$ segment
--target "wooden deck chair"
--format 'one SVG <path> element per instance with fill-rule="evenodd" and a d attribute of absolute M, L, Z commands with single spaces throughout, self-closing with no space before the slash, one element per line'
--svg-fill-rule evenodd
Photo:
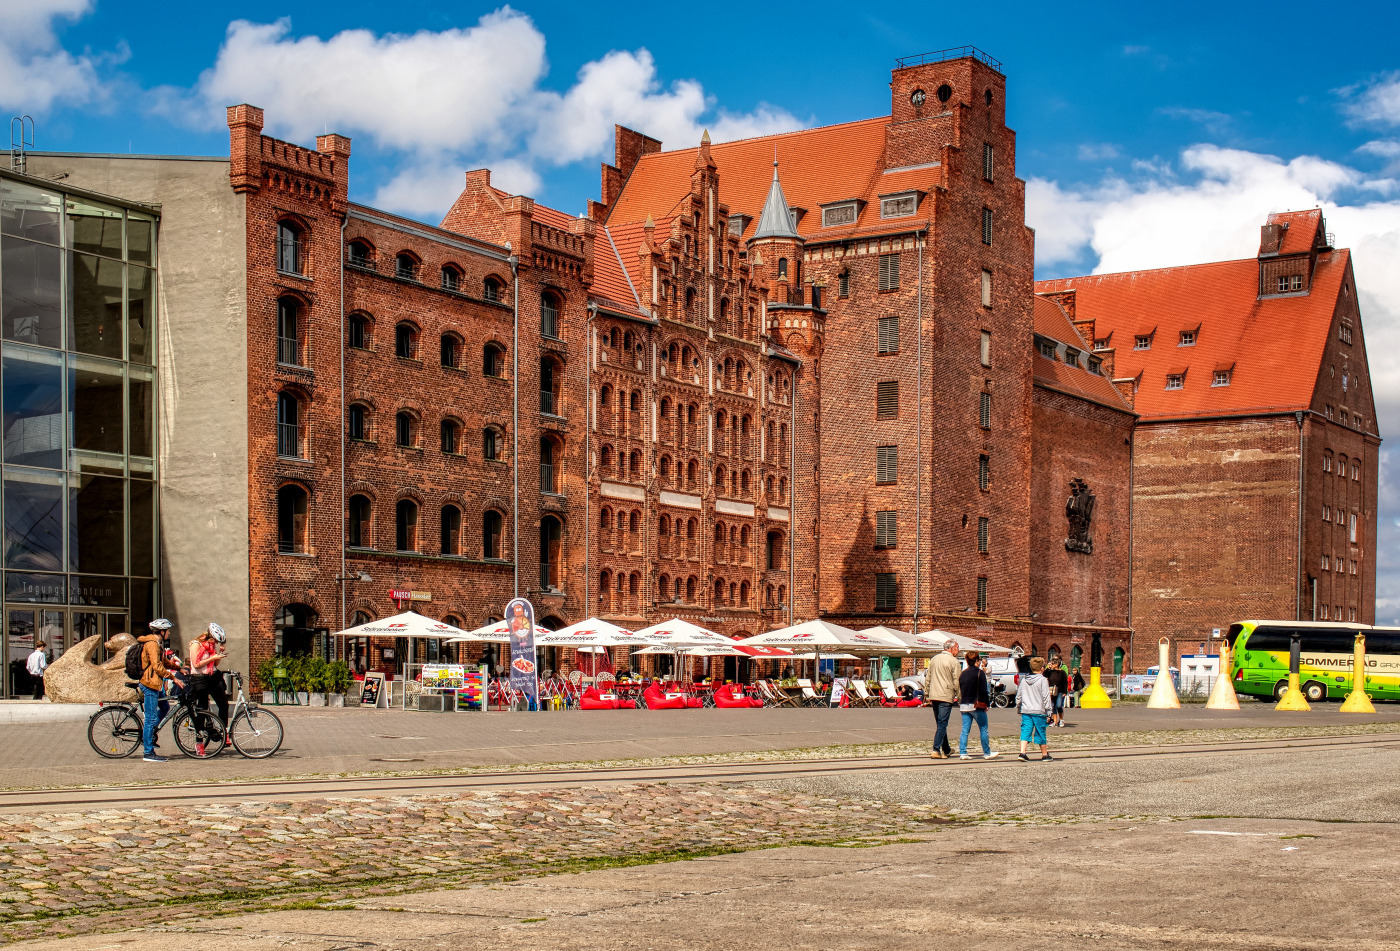
<path fill-rule="evenodd" d="M 881 680 L 879 683 L 881 691 L 880 701 L 882 706 L 897 705 L 901 698 L 893 680 Z"/>
<path fill-rule="evenodd" d="M 821 696 L 816 693 L 810 680 L 806 679 L 798 679 L 797 683 L 801 693 L 802 704 L 809 706 L 825 706 L 825 702 Z"/>
<path fill-rule="evenodd" d="M 765 700 L 774 706 L 800 706 L 798 699 L 790 695 L 785 691 L 768 681 L 764 680 L 758 682 Z"/>
<path fill-rule="evenodd" d="M 858 678 L 852 678 L 849 685 L 850 706 L 869 706 L 878 705 L 878 698 L 870 693 L 865 682 Z"/>

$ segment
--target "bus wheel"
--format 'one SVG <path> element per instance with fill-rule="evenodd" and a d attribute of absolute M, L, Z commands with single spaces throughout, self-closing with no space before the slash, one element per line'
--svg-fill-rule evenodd
<path fill-rule="evenodd" d="M 1307 700 L 1312 703 L 1323 702 L 1327 699 L 1327 689 L 1325 685 L 1319 682 L 1313 681 L 1306 684 L 1303 688 L 1303 692 Z"/>
<path fill-rule="evenodd" d="M 1283 698 L 1288 688 L 1288 680 L 1281 680 L 1276 683 L 1273 693 L 1275 701 L 1281 701 Z"/>

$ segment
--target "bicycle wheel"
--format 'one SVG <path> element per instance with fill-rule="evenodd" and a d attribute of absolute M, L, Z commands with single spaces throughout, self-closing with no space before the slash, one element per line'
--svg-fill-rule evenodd
<path fill-rule="evenodd" d="M 105 758 L 123 758 L 129 756 L 140 746 L 142 739 L 142 721 L 131 708 L 123 705 L 103 707 L 89 719 L 88 736 L 89 742 L 94 751 Z"/>
<path fill-rule="evenodd" d="M 248 707 L 235 716 L 232 723 L 229 737 L 235 749 L 242 755 L 249 758 L 264 758 L 273 754 L 280 748 L 283 738 L 283 727 L 278 717 L 270 711 L 257 707 Z"/>
<path fill-rule="evenodd" d="M 210 712 L 202 710 L 185 710 L 177 714 L 172 723 L 172 731 L 177 745 L 183 754 L 192 758 L 211 758 L 218 755 L 227 743 L 225 732 L 219 727 L 217 718 Z M 204 750 L 202 754 L 198 751 L 202 743 Z"/>

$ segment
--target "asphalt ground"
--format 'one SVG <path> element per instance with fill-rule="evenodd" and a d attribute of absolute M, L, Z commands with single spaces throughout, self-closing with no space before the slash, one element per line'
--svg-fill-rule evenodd
<path fill-rule="evenodd" d="M 802 750 L 836 746 L 930 742 L 935 725 L 931 709 L 714 709 L 675 711 L 572 711 L 537 713 L 423 713 L 392 710 L 277 707 L 287 735 L 281 753 L 264 760 L 247 760 L 229 751 L 210 761 L 182 758 L 167 731 L 161 748 L 171 761 L 148 765 L 137 755 L 121 760 L 100 759 L 87 744 L 85 723 L 11 724 L 0 729 L 0 789 L 127 785 L 148 782 L 232 781 L 280 777 L 430 771 Z M 1374 715 L 1341 715 L 1336 703 L 1320 704 L 1307 714 L 1278 713 L 1267 703 L 1243 701 L 1239 712 L 1209 711 L 1200 705 L 1185 705 L 1180 711 L 1150 711 L 1142 703 L 1125 703 L 1103 711 L 1070 710 L 1071 729 L 1051 731 L 1052 744 L 1087 734 L 1148 734 L 1159 731 L 1305 727 L 1343 728 L 1376 723 L 1400 723 L 1400 705 L 1380 705 Z M 991 710 L 992 736 L 1010 738 L 1019 728 L 1019 718 L 1010 710 Z"/>

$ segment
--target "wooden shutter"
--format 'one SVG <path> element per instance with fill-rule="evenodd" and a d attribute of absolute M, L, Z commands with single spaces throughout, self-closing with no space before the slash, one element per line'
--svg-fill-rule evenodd
<path fill-rule="evenodd" d="M 985 517 L 979 517 L 978 522 L 978 552 L 986 552 L 989 550 L 989 518 Z"/>
<path fill-rule="evenodd" d="M 882 446 L 877 448 L 877 483 L 894 483 L 897 479 L 897 446 Z"/>
<path fill-rule="evenodd" d="M 900 329 L 900 322 L 899 317 L 879 317 L 877 325 L 877 353 L 882 354 L 895 353 L 899 351 L 900 345 L 899 337 Z"/>
<path fill-rule="evenodd" d="M 991 393 L 982 392 L 980 396 L 979 414 L 980 424 L 983 429 L 989 429 L 991 420 Z"/>
<path fill-rule="evenodd" d="M 992 245 L 992 240 L 993 214 L 992 209 L 984 207 L 982 211 L 982 243 L 986 245 Z"/>
<path fill-rule="evenodd" d="M 897 546 L 896 521 L 896 511 L 877 511 L 876 516 L 876 548 L 888 548 Z"/>
<path fill-rule="evenodd" d="M 899 385 L 897 381 L 882 381 L 877 383 L 877 419 L 893 419 L 899 417 Z"/>
<path fill-rule="evenodd" d="M 896 609 L 897 599 L 896 575 L 892 573 L 876 573 L 876 584 L 875 611 L 892 611 Z"/>
<path fill-rule="evenodd" d="M 880 255 L 879 264 L 879 291 L 896 290 L 900 284 L 899 263 L 900 255 L 896 253 Z"/>

